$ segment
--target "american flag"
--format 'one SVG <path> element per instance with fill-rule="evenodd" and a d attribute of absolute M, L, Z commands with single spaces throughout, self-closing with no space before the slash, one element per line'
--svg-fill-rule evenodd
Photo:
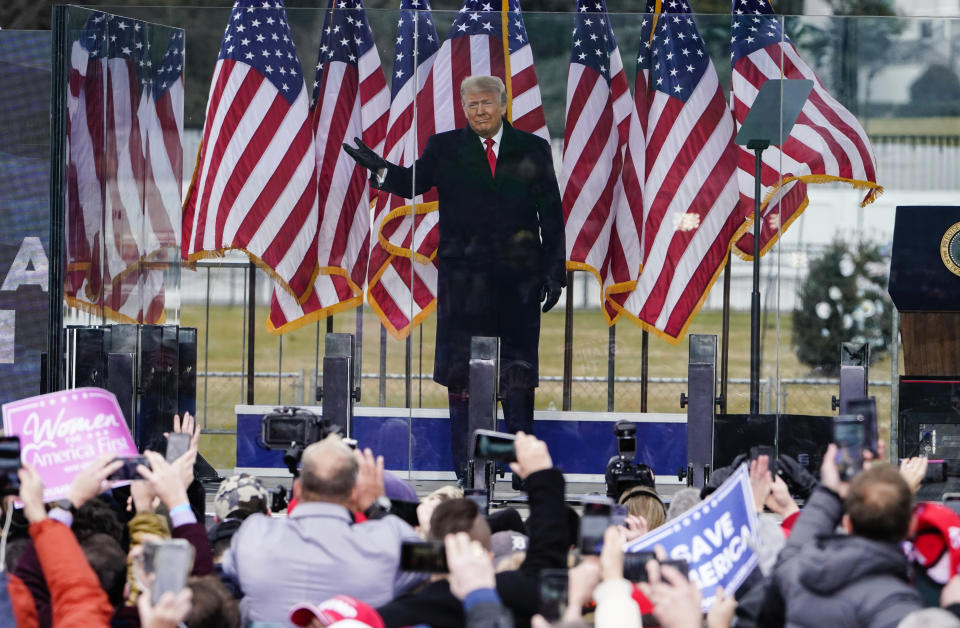
<path fill-rule="evenodd" d="M 465 0 L 431 65 L 417 92 L 416 155 L 425 146 L 427 138 L 434 134 L 467 126 L 459 91 L 463 79 L 472 75 L 495 75 L 504 81 L 508 95 L 507 116 L 515 128 L 549 139 L 532 53 L 522 16 L 519 0 L 502 0 L 497 7 L 494 0 Z M 413 273 L 403 272 L 402 264 L 391 269 L 380 263 L 371 270 L 371 303 L 375 305 L 386 328 L 397 338 L 404 338 L 411 329 L 435 309 L 436 273 L 434 262 L 438 240 L 435 195 L 432 190 L 416 202 L 414 216 L 400 205 L 386 214 L 378 204 L 377 244 L 395 256 L 414 260 Z M 389 294 L 376 274 L 380 269 L 400 280 L 391 282 Z M 384 202 L 386 207 L 403 201 L 390 199 Z M 420 57 L 421 72 L 430 60 Z"/>
<path fill-rule="evenodd" d="M 72 305 L 98 315 L 127 322 L 149 323 L 162 322 L 164 315 L 164 264 L 149 260 L 163 259 L 164 247 L 176 246 L 176 225 L 179 219 L 182 148 L 182 77 L 179 101 L 165 98 L 162 110 L 157 111 L 154 84 L 165 71 L 154 66 L 150 48 L 154 28 L 144 22 L 93 12 L 72 51 L 68 96 L 68 212 L 66 300 Z M 183 30 L 171 29 L 167 58 L 183 51 Z M 158 132 L 162 145 L 163 161 L 148 146 L 158 138 L 157 123 L 164 127 Z"/>
<path fill-rule="evenodd" d="M 371 30 L 361 0 L 329 0 L 320 47 L 313 93 L 313 112 L 320 212 L 317 247 L 311 254 L 319 269 L 311 292 L 302 303 L 288 293 L 275 289 L 267 329 L 278 334 L 291 331 L 313 321 L 361 304 L 369 256 L 370 212 L 370 187 L 367 183 L 368 171 L 357 164 L 342 148 L 342 144 L 359 137 L 378 154 L 382 154 L 387 127 L 390 104 L 388 90 Z"/>
<path fill-rule="evenodd" d="M 152 70 L 151 41 L 142 22 L 119 17 L 110 17 L 107 21 L 106 43 L 107 69 L 105 132 L 105 203 L 103 229 L 105 286 L 137 270 L 140 259 L 151 247 L 151 234 L 144 221 L 143 195 L 145 179 L 144 164 L 144 144 L 138 112 L 149 74 Z"/>
<path fill-rule="evenodd" d="M 317 186 L 314 140 L 310 120 L 309 98 L 282 2 L 239 1 L 235 3 L 223 38 L 210 89 L 199 158 L 183 211 L 182 257 L 192 261 L 234 249 L 245 251 L 252 259 L 271 274 L 284 289 L 302 299 L 311 289 L 316 266 Z"/>
<path fill-rule="evenodd" d="M 437 247 L 436 190 L 431 190 L 411 202 L 383 191 L 378 192 L 372 232 L 367 300 L 391 335 L 399 339 L 405 338 L 412 326 L 418 324 L 436 308 L 437 261 L 430 255 Z M 384 154 L 388 161 L 406 167 L 415 160 L 433 130 L 422 124 L 422 116 L 414 131 L 414 103 L 420 93 L 432 96 L 432 78 L 429 73 L 440 45 L 428 0 L 401 0 L 401 9 L 398 21 L 391 89 L 391 105 Z M 421 106 L 433 107 L 422 98 L 417 102 Z"/>
<path fill-rule="evenodd" d="M 810 67 L 802 60 L 790 40 L 784 35 L 781 19 L 774 14 L 768 0 L 732 0 L 732 95 L 734 115 L 738 124 L 742 124 L 762 84 L 771 79 L 809 79 L 814 81 L 814 86 L 788 138 L 781 147 L 771 146 L 763 152 L 760 247 L 761 255 L 771 248 L 780 234 L 798 217 L 808 203 L 806 185 L 810 183 L 845 182 L 866 191 L 861 207 L 871 203 L 883 190 L 877 183 L 875 160 L 868 137 L 856 118 L 829 94 Z M 754 153 L 739 146 L 739 185 L 742 197 L 752 210 L 754 200 Z M 749 232 L 736 242 L 738 256 L 752 260 L 754 246 L 753 233 Z"/>
<path fill-rule="evenodd" d="M 67 100 L 67 143 L 66 208 L 67 212 L 65 246 L 66 251 L 65 300 L 72 306 L 94 313 L 100 314 L 103 288 L 102 261 L 102 230 L 104 199 L 104 163 L 103 152 L 104 138 L 106 67 L 106 15 L 95 11 L 89 17 L 77 40 L 72 43 Z"/>
<path fill-rule="evenodd" d="M 501 0 L 500 6 L 495 8 L 496 0 L 465 0 L 454 21 L 433 65 L 430 78 L 432 93 L 427 93 L 429 106 L 418 107 L 418 124 L 433 129 L 430 134 L 465 127 L 467 122 L 462 109 L 459 90 L 463 79 L 472 75 L 494 75 L 502 79 L 506 85 L 508 100 L 507 117 L 516 128 L 532 133 L 549 140 L 531 48 L 522 17 L 519 0 Z"/>
<path fill-rule="evenodd" d="M 145 187 L 144 202 L 148 225 L 153 241 L 146 252 L 149 256 L 153 250 L 166 256 L 170 248 L 180 249 L 180 211 L 182 203 L 184 68 L 184 30 L 172 29 L 169 33 L 164 55 L 144 82 L 144 91 L 138 114 L 144 136 L 145 162 Z M 167 30 L 153 27 L 154 39 L 167 34 Z"/>
<path fill-rule="evenodd" d="M 619 316 L 619 308 L 635 285 L 641 263 L 641 239 L 643 214 L 644 132 L 633 101 L 617 44 L 603 0 L 578 0 L 567 85 L 565 137 L 560 186 L 565 221 L 568 269 L 590 271 L 603 286 L 602 301 L 607 322 L 614 323 Z"/>
<path fill-rule="evenodd" d="M 739 234 L 743 221 L 737 184 L 733 118 L 728 110 L 719 81 L 686 1 L 670 0 L 659 14 L 645 16 L 637 65 L 636 100 L 645 100 L 647 139 L 644 193 L 643 266 L 638 282 L 623 306 L 625 313 L 641 326 L 674 343 L 681 339 L 723 266 L 732 243 Z M 654 0 L 648 0 L 648 12 L 654 8 Z"/>

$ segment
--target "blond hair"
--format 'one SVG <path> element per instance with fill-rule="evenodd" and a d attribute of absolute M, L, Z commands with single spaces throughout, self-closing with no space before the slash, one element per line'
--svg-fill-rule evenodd
<path fill-rule="evenodd" d="M 467 77 L 462 81 L 460 89 L 461 101 L 464 102 L 466 94 L 470 93 L 489 92 L 497 93 L 499 95 L 500 105 L 504 107 L 507 103 L 507 97 L 505 85 L 499 77 L 484 75 L 475 75 Z"/>

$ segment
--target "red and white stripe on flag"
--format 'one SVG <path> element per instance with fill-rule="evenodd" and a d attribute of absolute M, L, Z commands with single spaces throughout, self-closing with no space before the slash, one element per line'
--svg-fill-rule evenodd
<path fill-rule="evenodd" d="M 560 186 L 566 231 L 567 265 L 568 270 L 587 270 L 602 284 L 602 303 L 607 321 L 612 324 L 620 316 L 620 309 L 636 282 L 641 266 L 641 240 L 643 213 L 644 134 L 629 88 L 618 47 L 607 15 L 605 3 L 594 0 L 578 0 L 568 75 L 564 150 Z"/>
<path fill-rule="evenodd" d="M 162 64 L 156 67 L 143 61 L 149 53 L 155 27 L 142 22 L 94 12 L 72 47 L 68 94 L 67 137 L 68 144 L 67 199 L 68 203 L 66 301 L 73 307 L 125 322 L 158 322 L 164 318 L 163 267 L 171 260 L 169 249 L 177 246 L 182 174 L 182 136 L 183 104 L 182 91 L 183 30 L 172 28 Z"/>
<path fill-rule="evenodd" d="M 184 92 L 183 72 L 184 60 L 184 31 L 176 28 L 170 35 L 166 52 L 150 81 L 145 87 L 138 114 L 144 139 L 144 166 L 145 174 L 144 207 L 145 219 L 144 229 L 150 239 L 144 253 L 152 259 L 162 255 L 162 261 L 169 261 L 166 256 L 171 248 L 180 249 L 180 214 L 182 203 L 183 161 L 183 114 Z"/>
<path fill-rule="evenodd" d="M 147 263 L 136 273 L 130 273 L 107 286 L 102 303 L 102 310 L 105 316 L 113 320 L 128 323 L 151 324 L 161 324 L 165 322 L 165 295 L 164 270 L 155 266 L 163 266 L 164 264 Z"/>
<path fill-rule="evenodd" d="M 361 305 L 369 255 L 370 213 L 369 172 L 357 164 L 341 147 L 358 136 L 377 153 L 382 153 L 387 127 L 389 108 L 389 95 L 372 33 L 361 2 L 355 0 L 353 6 L 339 9 L 340 1 L 330 0 L 323 30 L 313 97 L 313 112 L 320 212 L 317 245 L 312 255 L 319 269 L 308 297 L 302 302 L 284 291 L 274 290 L 267 327 L 270 332 L 284 333 L 343 310 Z"/>
<path fill-rule="evenodd" d="M 394 94 L 385 157 L 393 163 L 408 165 L 417 157 L 431 135 L 467 126 L 461 103 L 460 88 L 463 79 L 472 75 L 494 75 L 504 80 L 508 98 L 507 116 L 515 128 L 549 139 L 532 52 L 523 21 L 519 0 L 501 0 L 499 8 L 485 0 L 465 0 L 450 29 L 447 37 L 433 58 L 429 40 L 431 24 L 419 26 L 420 69 L 416 95 L 416 138 L 414 142 L 411 81 L 399 91 L 397 77 L 393 76 Z M 379 195 L 372 237 L 368 300 L 389 332 L 398 339 L 403 338 L 436 308 L 436 247 L 438 242 L 436 192 L 431 190 L 411 203 L 384 193 Z M 418 0 L 421 19 L 427 6 Z M 413 7 L 414 3 L 403 0 L 402 9 Z"/>
<path fill-rule="evenodd" d="M 97 148 L 103 146 L 104 95 L 106 71 L 106 59 L 104 55 L 96 56 L 96 43 L 83 40 L 98 36 L 93 15 L 89 20 L 83 36 L 72 45 L 67 98 L 67 170 L 66 209 L 67 213 L 65 242 L 66 258 L 65 299 L 69 305 L 88 311 L 99 311 L 102 298 L 102 285 L 101 252 L 104 181 L 102 153 Z"/>
<path fill-rule="evenodd" d="M 877 183 L 875 160 L 870 142 L 863 128 L 852 114 L 829 94 L 810 67 L 802 60 L 783 30 L 781 19 L 774 14 L 768 0 L 733 0 L 732 37 L 733 60 L 732 89 L 733 110 L 738 125 L 742 124 L 762 84 L 771 79 L 809 79 L 814 81 L 814 86 L 788 138 L 780 147 L 772 146 L 764 151 L 761 178 L 761 216 L 760 245 L 761 255 L 772 247 L 781 233 L 799 216 L 808 203 L 806 187 L 808 183 L 845 182 L 867 191 L 860 206 L 870 204 L 883 190 Z M 738 174 L 740 193 L 752 213 L 754 198 L 754 153 L 738 146 L 739 158 Z M 737 241 L 735 251 L 743 259 L 753 259 L 754 237 L 752 229 Z"/>
<path fill-rule="evenodd" d="M 316 160 L 308 94 L 282 2 L 275 2 L 272 8 L 261 8 L 261 4 L 252 0 L 239 0 L 231 11 L 211 85 L 197 167 L 183 209 L 182 257 L 191 261 L 220 254 L 229 249 L 244 251 L 296 299 L 303 299 L 311 291 L 316 267 L 317 197 Z"/>
<path fill-rule="evenodd" d="M 397 339 L 404 339 L 412 328 L 432 313 L 436 304 L 436 261 L 430 254 L 437 246 L 436 190 L 431 191 L 410 201 L 380 190 L 377 194 L 371 238 L 367 301 L 389 333 Z M 400 166 L 410 166 L 418 156 L 419 150 L 434 131 L 433 123 L 424 124 L 425 107 L 432 109 L 433 82 L 430 71 L 440 45 L 428 0 L 402 0 L 397 32 L 391 88 L 391 103 L 384 152 L 385 159 Z M 416 130 L 414 129 L 415 101 L 419 107 Z"/>
<path fill-rule="evenodd" d="M 646 133 L 643 245 L 643 266 L 637 283 L 621 309 L 635 323 L 673 343 L 680 341 L 724 265 L 732 242 L 741 234 L 744 220 L 737 184 L 733 118 L 727 106 L 715 70 L 687 5 L 679 4 L 666 11 L 646 17 L 638 60 L 637 101 L 645 97 Z M 656 8 L 653 0 L 648 0 L 648 12 Z"/>

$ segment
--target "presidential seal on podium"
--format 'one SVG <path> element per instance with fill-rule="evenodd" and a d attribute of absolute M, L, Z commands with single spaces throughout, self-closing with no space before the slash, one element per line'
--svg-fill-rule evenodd
<path fill-rule="evenodd" d="M 950 272 L 960 277 L 960 221 L 950 226 L 945 232 L 941 240 L 940 249 L 940 255 L 943 263 Z"/>

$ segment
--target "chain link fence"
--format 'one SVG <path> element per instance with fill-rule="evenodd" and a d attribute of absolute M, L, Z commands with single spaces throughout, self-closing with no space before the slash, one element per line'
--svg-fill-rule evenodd
<path fill-rule="evenodd" d="M 403 374 L 390 373 L 381 378 L 377 373 L 363 373 L 360 407 L 446 408 L 446 389 L 433 382 L 430 375 L 423 374 L 411 376 L 408 404 L 407 379 Z M 836 412 L 830 403 L 839 390 L 839 379 L 781 379 L 778 386 L 773 378 L 761 379 L 761 412 L 768 413 L 826 415 Z M 246 375 L 241 372 L 199 372 L 198 377 L 198 414 L 202 417 L 204 430 L 213 433 L 235 433 L 235 405 L 246 402 Z M 311 369 L 292 372 L 260 372 L 255 375 L 255 395 L 259 405 L 314 405 L 314 373 Z M 680 395 L 687 392 L 687 378 L 651 377 L 648 382 L 648 413 L 685 413 L 680 406 Z M 571 411 L 609 411 L 607 379 L 598 377 L 573 377 Z M 640 412 L 641 378 L 619 377 L 614 380 L 613 411 Z M 562 403 L 562 378 L 558 376 L 543 376 L 537 391 L 537 410 L 559 410 Z M 728 383 L 728 413 L 746 413 L 749 405 L 749 379 L 731 379 Z M 878 416 L 890 416 L 891 381 L 874 381 L 869 383 L 869 394 L 876 398 Z"/>

